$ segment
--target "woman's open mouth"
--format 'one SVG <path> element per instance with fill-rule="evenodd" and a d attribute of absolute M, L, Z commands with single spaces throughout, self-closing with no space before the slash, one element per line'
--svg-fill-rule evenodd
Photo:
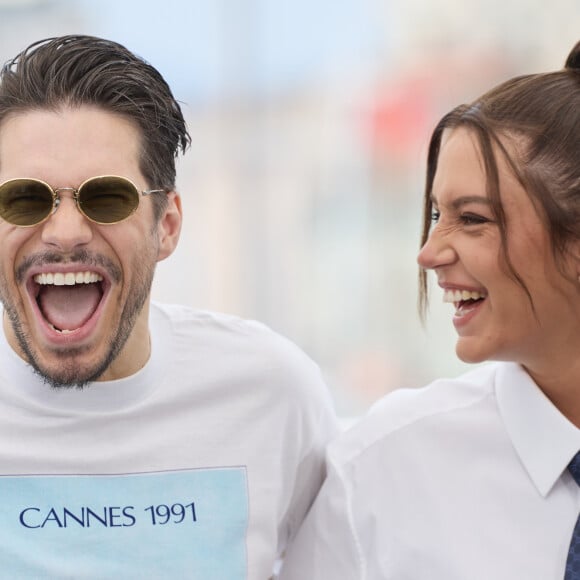
<path fill-rule="evenodd" d="M 455 290 L 448 289 L 444 293 L 443 298 L 443 302 L 448 303 L 453 303 L 456 309 L 455 314 L 456 317 L 461 317 L 471 312 L 481 304 L 486 299 L 487 295 L 486 293 L 481 291 Z"/>

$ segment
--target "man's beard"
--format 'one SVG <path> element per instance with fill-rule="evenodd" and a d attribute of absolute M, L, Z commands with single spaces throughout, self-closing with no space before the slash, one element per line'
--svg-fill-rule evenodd
<path fill-rule="evenodd" d="M 150 293 L 155 269 L 155 260 L 147 256 L 132 264 L 132 271 L 136 275 L 127 294 L 127 300 L 122 311 L 117 329 L 111 335 L 103 357 L 89 368 L 82 368 L 78 360 L 83 354 L 90 351 L 91 347 L 70 348 L 65 351 L 56 350 L 51 353 L 59 362 L 58 369 L 49 369 L 40 362 L 33 346 L 33 342 L 24 329 L 14 301 L 7 292 L 7 284 L 4 272 L 0 273 L 0 299 L 3 303 L 5 312 L 10 322 L 19 345 L 30 365 L 46 384 L 54 388 L 83 388 L 103 375 L 120 353 L 130 336 L 137 320 Z M 86 258 L 75 256 L 75 263 L 81 265 L 88 262 Z M 48 260 L 48 263 L 57 263 L 63 260 Z"/>

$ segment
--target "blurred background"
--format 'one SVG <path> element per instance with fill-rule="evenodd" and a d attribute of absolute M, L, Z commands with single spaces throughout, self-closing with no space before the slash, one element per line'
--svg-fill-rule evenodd
<path fill-rule="evenodd" d="M 194 142 L 178 166 L 178 187 L 183 199 L 185 226 L 178 251 L 158 267 L 154 298 L 258 319 L 299 344 L 321 366 L 341 416 L 356 417 L 393 388 L 422 385 L 438 376 L 456 375 L 468 367 L 455 359 L 451 305 L 443 305 L 435 287 L 427 325 L 422 327 L 417 316 L 417 254 L 426 148 L 431 128 L 446 111 L 513 75 L 560 68 L 573 44 L 580 39 L 580 3 L 576 0 L 472 0 L 0 0 L 0 58 L 3 62 L 37 39 L 71 33 L 88 33 L 116 40 L 149 61 L 165 76 L 183 107 Z"/>

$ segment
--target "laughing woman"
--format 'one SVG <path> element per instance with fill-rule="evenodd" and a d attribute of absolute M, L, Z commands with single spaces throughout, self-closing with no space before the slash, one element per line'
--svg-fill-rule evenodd
<path fill-rule="evenodd" d="M 427 271 L 434 272 L 446 302 L 453 302 L 458 358 L 471 363 L 491 361 L 454 380 L 439 380 L 422 389 L 397 391 L 383 399 L 363 421 L 329 448 L 327 480 L 287 559 L 282 578 L 318 580 L 422 580 L 556 580 L 580 577 L 580 500 L 580 43 L 575 45 L 562 71 L 513 78 L 467 105 L 458 106 L 439 122 L 430 141 L 424 208 L 424 230 L 420 254 L 422 311 L 427 304 Z"/>

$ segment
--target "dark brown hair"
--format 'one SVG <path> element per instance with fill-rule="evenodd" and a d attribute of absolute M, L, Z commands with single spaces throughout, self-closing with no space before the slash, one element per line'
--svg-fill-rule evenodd
<path fill-rule="evenodd" d="M 190 139 L 180 107 L 163 77 L 155 68 L 120 44 L 91 36 L 71 35 L 37 41 L 5 64 L 0 72 L 0 125 L 7 115 L 33 109 L 56 110 L 64 106 L 77 107 L 84 105 L 92 105 L 123 116 L 134 122 L 140 130 L 142 139 L 140 168 L 150 187 L 169 191 L 175 188 L 175 158 L 187 149 Z M 156 216 L 160 215 L 166 203 L 166 196 L 154 196 L 156 203 Z"/>
<path fill-rule="evenodd" d="M 424 199 L 421 247 L 427 242 L 432 224 L 432 189 L 440 151 L 443 131 L 460 127 L 468 129 L 476 138 L 484 166 L 487 182 L 487 192 L 500 232 L 504 262 L 507 270 L 524 289 L 531 301 L 530 293 L 511 264 L 507 248 L 507 227 L 500 196 L 496 151 L 504 157 L 514 174 L 528 194 L 546 225 L 556 261 L 564 255 L 569 241 L 580 238 L 580 41 L 568 55 L 564 69 L 554 72 L 516 77 L 499 85 L 469 104 L 456 107 L 442 118 L 433 131 L 428 150 L 426 183 Z M 419 269 L 419 310 L 423 318 L 428 304 L 427 278 L 425 269 Z M 507 152 L 505 145 L 510 140 L 516 145 L 517 154 Z"/>

